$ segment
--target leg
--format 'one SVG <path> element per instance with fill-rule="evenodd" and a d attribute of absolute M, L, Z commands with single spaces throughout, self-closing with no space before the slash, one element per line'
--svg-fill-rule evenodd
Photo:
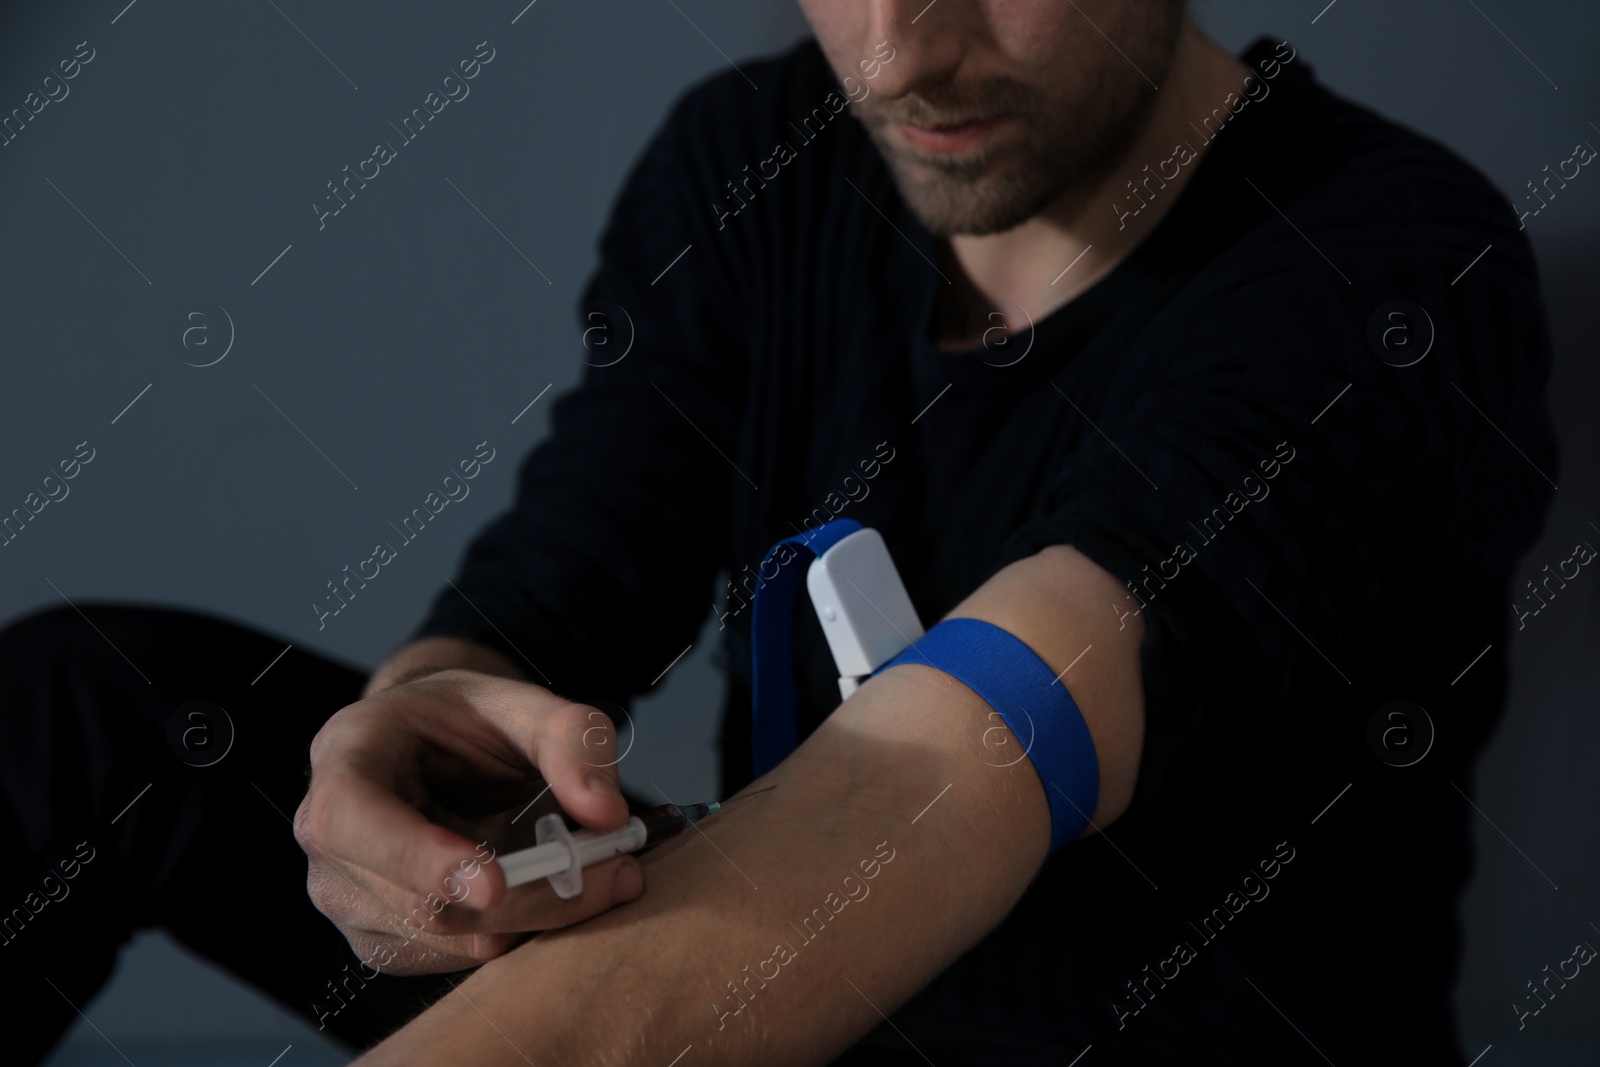
<path fill-rule="evenodd" d="M 274 663 L 286 642 L 214 618 L 147 608 L 86 605 L 36 614 L 0 632 L 0 928 L 0 962 L 9 978 L 24 1063 L 42 1058 L 110 973 L 120 947 L 139 927 L 164 926 L 186 945 L 354 1045 L 370 1045 L 446 991 L 442 977 L 360 979 L 356 959 L 335 927 L 311 906 L 305 891 L 305 859 L 292 837 L 291 817 L 306 787 L 307 746 L 316 729 L 336 710 L 357 698 L 365 677 L 359 671 L 295 648 Z"/>

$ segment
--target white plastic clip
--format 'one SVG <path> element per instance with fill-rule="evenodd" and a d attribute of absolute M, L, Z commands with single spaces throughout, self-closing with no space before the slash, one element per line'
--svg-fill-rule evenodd
<path fill-rule="evenodd" d="M 865 527 L 841 539 L 811 563 L 807 573 L 808 592 L 838 669 L 841 698 L 848 698 L 864 678 L 913 643 L 924 631 L 880 533 Z"/>

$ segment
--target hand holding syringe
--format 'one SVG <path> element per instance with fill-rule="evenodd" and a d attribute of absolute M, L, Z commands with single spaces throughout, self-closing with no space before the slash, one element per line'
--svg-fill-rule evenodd
<path fill-rule="evenodd" d="M 603 754 L 596 747 L 614 745 L 615 732 L 603 711 L 567 700 L 539 685 L 462 667 L 389 683 L 332 715 L 310 747 L 313 779 L 293 819 L 296 841 L 307 855 L 306 889 L 314 905 L 331 919 L 361 957 L 388 973 L 399 975 L 463 971 L 510 952 L 530 935 L 569 927 L 641 897 L 646 875 L 628 843 L 585 873 L 590 858 L 577 857 L 582 892 L 564 898 L 536 883 L 509 888 L 500 859 L 534 844 L 538 816 L 560 810 L 573 830 L 613 831 L 635 813 L 647 816 L 620 791 L 614 748 Z M 439 654 L 467 654 L 453 639 L 439 638 L 411 655 L 412 667 L 426 667 Z M 558 875 L 574 867 L 570 851 L 558 865 Z M 662 836 L 646 827 L 644 847 Z"/>
<path fill-rule="evenodd" d="M 640 815 L 631 816 L 623 827 L 611 832 L 570 831 L 559 813 L 544 814 L 535 822 L 536 846 L 499 856 L 507 888 L 546 878 L 558 897 L 568 900 L 582 893 L 582 869 L 619 855 L 650 849 L 678 835 L 694 823 L 723 809 L 722 803 L 711 801 L 681 806 L 669 803 Z M 774 787 L 770 786 L 734 799 L 741 800 Z"/>

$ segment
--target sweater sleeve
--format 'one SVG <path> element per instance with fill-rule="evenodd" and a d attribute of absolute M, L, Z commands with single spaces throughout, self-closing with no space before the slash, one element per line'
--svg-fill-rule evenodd
<path fill-rule="evenodd" d="M 1555 442 L 1542 396 L 1551 356 L 1529 256 L 1483 273 L 1469 293 L 1432 286 L 1423 296 L 1438 332 L 1429 359 L 1403 367 L 1377 356 L 1362 333 L 1375 301 L 1306 270 L 1285 269 L 1241 281 L 1186 318 L 1128 408 L 1106 415 L 1097 434 L 1056 464 L 1034 516 L 1005 545 L 1001 566 L 1053 543 L 1069 543 L 1127 584 L 1125 598 L 1095 609 L 1144 619 L 1141 653 L 1147 731 L 1132 812 L 1163 791 L 1178 767 L 1192 780 L 1198 760 L 1276 736 L 1292 716 L 1326 716 L 1340 735 L 1359 736 L 1366 715 L 1400 678 L 1407 694 L 1441 688 L 1473 652 L 1458 630 L 1481 623 L 1475 607 L 1494 602 L 1512 567 L 1539 535 L 1556 467 Z"/>
<path fill-rule="evenodd" d="M 454 635 L 494 648 L 527 670 L 531 679 L 573 698 L 623 701 L 646 687 L 694 637 L 720 559 L 732 481 L 743 477 L 733 466 L 742 384 L 739 245 L 719 240 L 702 189 L 713 188 L 718 130 L 706 85 L 682 97 L 627 179 L 600 243 L 600 263 L 586 288 L 578 314 L 585 341 L 581 382 L 554 402 L 551 430 L 520 466 L 514 502 L 472 541 L 453 584 L 441 591 L 413 636 Z"/>

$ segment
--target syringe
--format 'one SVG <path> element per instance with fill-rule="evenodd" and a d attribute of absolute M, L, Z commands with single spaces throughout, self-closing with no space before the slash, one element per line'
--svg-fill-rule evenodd
<path fill-rule="evenodd" d="M 709 801 L 681 806 L 669 803 L 653 809 L 642 816 L 634 815 L 618 830 L 602 833 L 584 830 L 570 832 L 559 812 L 540 816 L 535 824 L 536 846 L 503 855 L 498 860 L 509 888 L 547 877 L 558 897 L 568 900 L 582 891 L 582 869 L 618 855 L 646 850 L 680 834 L 693 823 L 721 810 L 722 803 Z"/>

